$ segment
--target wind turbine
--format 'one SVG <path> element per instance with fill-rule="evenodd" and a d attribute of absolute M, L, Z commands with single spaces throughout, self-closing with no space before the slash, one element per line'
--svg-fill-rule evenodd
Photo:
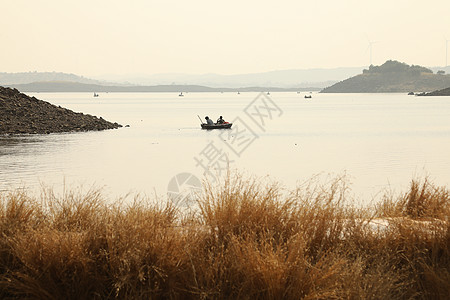
<path fill-rule="evenodd" d="M 446 60 L 445 67 L 449 66 L 448 65 L 448 59 L 447 61 L 448 57 L 448 43 L 450 40 L 446 39 L 446 38 L 445 36 L 446 42 Z"/>
<path fill-rule="evenodd" d="M 367 49 L 369 50 L 370 54 L 370 62 L 369 66 L 372 65 L 372 54 L 373 44 L 378 43 L 378 41 L 372 41 L 366 36 L 367 39 L 369 44 L 368 47 L 366 50 L 367 52 Z"/>

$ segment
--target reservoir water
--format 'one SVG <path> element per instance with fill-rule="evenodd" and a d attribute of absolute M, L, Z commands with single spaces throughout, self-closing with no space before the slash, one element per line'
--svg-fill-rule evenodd
<path fill-rule="evenodd" d="M 370 202 L 382 189 L 405 190 L 412 178 L 428 176 L 435 184 L 450 186 L 450 97 L 418 97 L 401 94 L 312 94 L 312 99 L 304 99 L 306 93 L 284 92 L 269 94 L 255 93 L 185 93 L 182 98 L 176 93 L 102 93 L 94 98 L 91 93 L 29 93 L 29 95 L 72 110 L 102 117 L 107 120 L 131 126 L 115 130 L 98 132 L 13 136 L 0 136 L 0 192 L 22 187 L 35 192 L 43 185 L 57 190 L 66 187 L 100 187 L 108 196 L 119 197 L 131 192 L 162 196 L 166 195 L 169 183 L 179 173 L 191 174 L 201 180 L 205 178 L 210 180 L 223 175 L 227 169 L 237 170 L 248 175 L 269 176 L 289 189 L 314 176 L 335 176 L 346 174 L 356 197 Z M 201 130 L 198 115 L 203 119 L 207 115 L 215 121 L 221 114 L 226 121 L 234 123 L 231 130 Z"/>

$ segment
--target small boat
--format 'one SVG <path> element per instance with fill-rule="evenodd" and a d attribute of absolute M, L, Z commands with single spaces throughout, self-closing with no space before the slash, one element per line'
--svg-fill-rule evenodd
<path fill-rule="evenodd" d="M 308 99 L 313 97 L 310 95 L 306 95 L 303 97 Z"/>
<path fill-rule="evenodd" d="M 183 97 L 184 96 L 182 91 L 179 95 L 181 97 Z"/>
<path fill-rule="evenodd" d="M 98 94 L 94 92 L 93 97 L 98 97 L 99 95 Z"/>
<path fill-rule="evenodd" d="M 201 126 L 202 129 L 208 129 L 206 130 L 217 129 L 227 129 L 231 128 L 232 124 L 227 122 L 226 123 L 220 124 L 209 125 L 205 123 L 202 123 Z"/>

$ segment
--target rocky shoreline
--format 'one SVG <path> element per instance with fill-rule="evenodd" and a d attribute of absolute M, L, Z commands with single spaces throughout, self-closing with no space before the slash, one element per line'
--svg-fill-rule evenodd
<path fill-rule="evenodd" d="M 439 90 L 427 93 L 422 93 L 416 95 L 418 96 L 450 96 L 450 88 L 446 88 L 446 89 Z"/>
<path fill-rule="evenodd" d="M 120 124 L 107 121 L 100 117 L 92 116 L 88 114 L 78 113 L 72 111 L 26 95 L 20 92 L 16 89 L 0 87 L 0 135 L 29 134 L 44 134 L 68 132 L 101 131 L 99 130 L 116 129 L 122 127 Z"/>

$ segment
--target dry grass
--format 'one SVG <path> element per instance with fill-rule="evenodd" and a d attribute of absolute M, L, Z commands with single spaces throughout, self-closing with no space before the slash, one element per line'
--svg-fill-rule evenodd
<path fill-rule="evenodd" d="M 44 190 L 40 199 L 35 199 L 20 191 L 0 195 L 0 298 L 63 299 L 150 299 L 230 299 L 446 299 L 450 293 L 450 197 L 447 188 L 436 187 L 427 180 L 412 181 L 410 190 L 396 198 L 387 193 L 382 202 L 373 208 L 356 208 L 348 198 L 345 178 L 337 178 L 321 184 L 313 180 L 286 195 L 278 185 L 237 175 L 228 177 L 220 186 L 208 186 L 198 202 L 198 210 L 189 215 L 183 214 L 169 202 L 153 204 L 149 199 L 137 197 L 130 203 L 108 204 L 99 191 L 73 192 L 56 195 L 50 190 Z M 375 219 L 381 219 L 389 223 L 383 230 L 374 230 L 369 223 Z"/>

